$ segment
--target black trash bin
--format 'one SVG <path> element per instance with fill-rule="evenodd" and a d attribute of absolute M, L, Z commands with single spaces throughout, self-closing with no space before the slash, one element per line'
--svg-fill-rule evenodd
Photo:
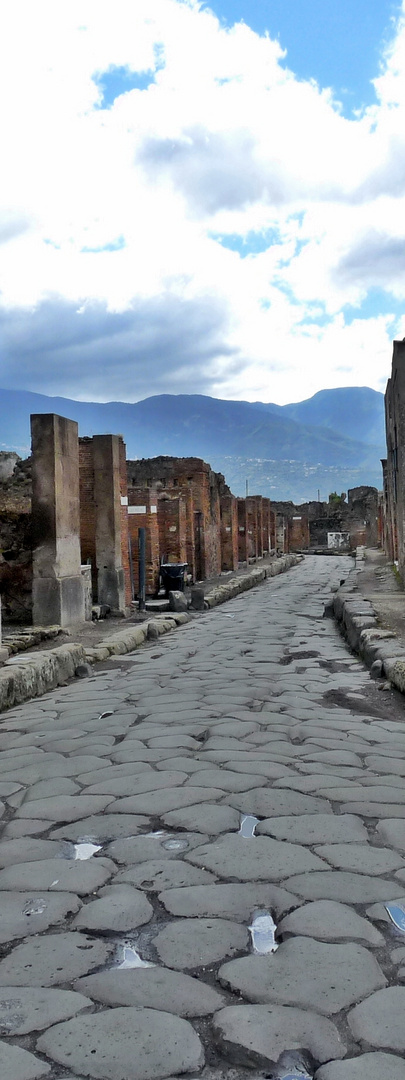
<path fill-rule="evenodd" d="M 180 563 L 176 564 L 168 563 L 162 563 L 160 566 L 160 572 L 161 584 L 165 591 L 166 596 L 168 596 L 169 592 L 178 590 L 184 592 L 184 584 L 185 574 L 188 563 Z"/>

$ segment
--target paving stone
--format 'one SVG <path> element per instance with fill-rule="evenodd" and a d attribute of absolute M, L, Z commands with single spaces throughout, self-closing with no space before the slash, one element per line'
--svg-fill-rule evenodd
<path fill-rule="evenodd" d="M 159 830 L 148 835 L 113 841 L 105 850 L 105 854 L 118 863 L 127 865 L 136 864 L 151 860 L 173 859 L 178 857 L 181 852 L 201 845 L 203 836 L 199 833 L 185 832 L 178 833 L 168 830 Z M 208 836 L 204 837 L 204 842 L 208 841 Z"/>
<path fill-rule="evenodd" d="M 186 1072 L 200 1071 L 204 1064 L 204 1052 L 200 1040 L 189 1022 L 172 1014 L 154 1009 L 127 1007 L 104 1011 L 94 1015 L 75 1018 L 65 1023 L 57 1025 L 40 1037 L 37 1046 L 38 1050 L 64 1066 L 68 1066 L 88 1077 L 107 1080 L 152 1080 L 179 1075 Z"/>
<path fill-rule="evenodd" d="M 326 941 L 345 941 L 356 940 L 368 945 L 379 946 L 384 946 L 384 937 L 367 920 L 361 917 L 351 908 L 346 905 L 330 900 L 319 900 L 301 907 L 287 915 L 278 926 L 278 935 L 288 933 L 307 936 Z"/>
<path fill-rule="evenodd" d="M 232 796 L 228 799 L 230 804 L 244 813 L 252 814 L 264 818 L 272 816 L 325 813 L 332 813 L 331 809 L 325 800 L 296 792 L 279 790 L 269 790 L 264 787 L 257 790 Z"/>
<path fill-rule="evenodd" d="M 29 820 L 20 820 L 14 819 L 7 824 L 3 829 L 2 834 L 2 840 L 22 838 L 26 838 L 27 836 L 40 834 L 49 830 L 50 826 L 49 821 Z"/>
<path fill-rule="evenodd" d="M 78 978 L 105 963 L 113 952 L 113 946 L 78 933 L 51 934 L 27 940 L 12 950 L 7 957 L 0 961 L 0 986 L 8 985 L 19 986 L 56 986 Z"/>
<path fill-rule="evenodd" d="M 210 870 L 222 877 L 245 881 L 278 881 L 301 868 L 302 872 L 326 869 L 326 864 L 320 860 L 306 848 L 265 837 L 256 837 L 253 842 L 236 835 L 228 834 L 213 842 L 184 855 L 186 860 Z"/>
<path fill-rule="evenodd" d="M 351 904 L 361 904 L 394 899 L 403 894 L 404 887 L 393 881 L 375 878 L 369 875 L 340 871 L 334 871 L 327 873 L 322 872 L 306 873 L 290 877 L 284 884 L 287 889 L 309 900 L 323 899 L 340 900 L 344 902 L 350 897 Z"/>
<path fill-rule="evenodd" d="M 346 803 L 341 804 L 341 812 L 346 813 L 355 813 L 360 814 L 364 817 L 379 818 L 405 818 L 405 804 L 383 803 L 371 801 L 368 797 L 368 793 L 370 789 L 366 788 L 364 790 L 366 797 L 364 802 L 359 801 Z"/>
<path fill-rule="evenodd" d="M 275 817 L 260 821 L 256 829 L 257 834 L 271 835 L 279 839 L 284 839 L 305 845 L 312 845 L 318 843 L 329 843 L 333 844 L 341 842 L 352 843 L 368 839 L 367 831 L 359 818 L 353 815 L 310 814 L 302 817 L 296 816 Z"/>
<path fill-rule="evenodd" d="M 150 826 L 150 818 L 140 815 L 106 814 L 93 816 L 70 823 L 52 831 L 49 839 L 65 839 L 74 842 L 86 839 L 96 842 L 111 841 L 117 838 L 123 838 L 134 836 L 138 833 L 143 832 Z M 49 821 L 46 826 L 49 828 Z"/>
<path fill-rule="evenodd" d="M 26 793 L 26 802 L 36 801 L 45 798 L 59 798 L 60 795 L 72 795 L 80 791 L 78 784 L 73 781 L 70 777 L 58 777 L 44 780 L 43 780 L 29 787 Z"/>
<path fill-rule="evenodd" d="M 24 818 L 34 818 L 46 820 L 53 822 L 62 822 L 75 821 L 91 814 L 96 814 L 103 811 L 111 801 L 111 796 L 96 796 L 76 795 L 74 796 L 61 796 L 56 799 L 41 799 L 26 803 L 17 811 L 17 817 Z"/>
<path fill-rule="evenodd" d="M 170 827 L 197 830 L 210 836 L 234 830 L 238 831 L 240 826 L 240 812 L 228 806 L 206 803 L 202 806 L 197 805 L 169 812 L 163 816 L 163 821 Z"/>
<path fill-rule="evenodd" d="M 188 781 L 188 786 L 194 785 L 200 787 L 218 787 L 227 792 L 241 792 L 254 788 L 257 784 L 257 778 L 250 775 L 246 775 L 226 769 L 212 769 L 201 772 L 197 775 L 193 775 L 192 779 Z"/>
<path fill-rule="evenodd" d="M 400 1051 L 405 1049 L 405 1028 L 404 1021 L 405 999 L 405 987 L 393 986 L 377 992 L 351 1010 L 348 1017 L 349 1026 L 356 1040 L 361 1040 L 374 1046 Z"/>
<path fill-rule="evenodd" d="M 170 1012 L 183 1017 L 196 1017 L 212 1014 L 223 1007 L 224 997 L 217 991 L 200 980 L 183 973 L 158 967 L 144 969 L 119 970 L 112 968 L 104 972 L 78 980 L 75 984 L 75 989 L 95 1000 L 111 1006 L 141 1006 Z"/>
<path fill-rule="evenodd" d="M 333 749 L 321 751 L 317 751 L 314 745 L 314 752 L 303 753 L 303 760 L 308 760 L 320 762 L 333 765 L 345 765 L 361 767 L 362 763 L 361 758 L 356 754 L 350 751 L 341 749 Z"/>
<path fill-rule="evenodd" d="M 0 942 L 2 943 L 42 933 L 51 926 L 63 921 L 69 915 L 78 911 L 81 906 L 80 898 L 72 893 L 40 891 L 40 893 L 8 891 L 1 894 Z"/>
<path fill-rule="evenodd" d="M 258 780 L 260 785 L 260 777 L 265 777 L 269 779 L 277 779 L 291 774 L 293 771 L 281 763 L 263 760 L 252 760 L 241 754 L 230 761 L 226 760 L 225 764 L 229 764 L 233 771 L 244 773 L 253 774 Z M 238 759 L 243 756 L 243 760 Z"/>
<path fill-rule="evenodd" d="M 95 891 L 107 881 L 116 870 L 114 863 L 110 859 L 98 858 L 86 861 L 67 859 L 46 859 L 9 866 L 0 871 L 0 890 L 41 890 L 70 891 L 79 895 L 86 895 Z"/>
<path fill-rule="evenodd" d="M 31 862 L 48 858 L 54 858 L 61 855 L 62 851 L 60 842 L 37 839 L 29 839 L 23 837 L 12 840 L 13 839 L 0 843 L 0 867 L 5 867 L 22 862 Z"/>
<path fill-rule="evenodd" d="M 148 762 L 132 762 L 125 764 L 118 765 L 105 762 L 103 768 L 87 772 L 79 773 L 76 778 L 81 785 L 88 786 L 95 784 L 105 779 L 111 780 L 131 776 L 137 776 L 149 772 L 153 772 L 153 768 Z M 170 768 L 168 762 L 166 767 Z"/>
<path fill-rule="evenodd" d="M 336 1058 L 344 1057 L 346 1048 L 335 1025 L 328 1019 L 313 1012 L 284 1006 L 248 1005 L 229 1006 L 215 1015 L 214 1022 L 214 1035 L 224 1056 L 239 1065 L 255 1067 L 275 1068 L 280 1057 L 286 1051 L 307 1050 L 315 1061 L 322 1062 L 329 1060 L 332 1055 Z"/>
<path fill-rule="evenodd" d="M 322 858 L 326 860 L 339 869 L 374 875 L 385 874 L 404 866 L 404 860 L 394 852 L 386 848 L 380 848 L 375 846 L 362 844 L 346 844 L 326 844 L 316 847 L 316 853 Z"/>
<path fill-rule="evenodd" d="M 363 946 L 356 944 L 329 944 L 305 937 L 295 937 L 283 943 L 276 952 L 270 956 L 253 955 L 236 960 L 222 966 L 218 974 L 221 984 L 239 992 L 251 1002 L 274 1002 L 305 1007 L 309 1001 L 313 1009 L 327 1015 L 338 1012 L 386 985 L 387 981 L 376 960 Z"/>
<path fill-rule="evenodd" d="M 2 1080 L 39 1080 L 39 1078 L 50 1075 L 51 1069 L 49 1065 L 24 1049 L 17 1046 L 7 1044 L 3 1041 L 0 1041 L 0 1073 Z"/>
<path fill-rule="evenodd" d="M 225 918 L 234 918 L 240 921 L 249 921 L 256 908 L 270 908 L 278 918 L 297 904 L 297 898 L 275 885 L 264 883 L 246 884 L 236 883 L 228 884 L 219 884 L 173 888 L 162 892 L 158 897 L 168 912 L 174 915 L 187 917 L 202 916 L 219 916 Z"/>
<path fill-rule="evenodd" d="M 366 763 L 367 767 L 374 771 L 383 773 L 387 772 L 391 773 L 395 773 L 399 776 L 405 776 L 405 760 L 400 758 L 389 758 L 384 755 L 380 755 L 370 754 L 366 759 Z"/>
<path fill-rule="evenodd" d="M 136 890 L 125 884 L 116 884 L 101 890 L 99 898 L 83 906 L 71 926 L 81 930 L 121 932 L 134 929 L 150 921 L 153 915 L 153 908 L 142 892 Z"/>
<path fill-rule="evenodd" d="M 334 801 L 346 802 L 348 801 L 361 803 L 366 801 L 380 803 L 393 803 L 398 802 L 399 796 L 397 788 L 393 788 L 385 785 L 365 788 L 359 785 L 352 784 L 344 786 L 332 788 L 328 797 L 328 788 L 323 789 L 322 794 Z"/>
<path fill-rule="evenodd" d="M 386 1080 L 405 1080 L 405 1061 L 391 1054 L 376 1052 L 363 1054 L 358 1057 L 341 1061 L 330 1062 L 319 1069 L 315 1074 L 315 1080 Z"/>
<path fill-rule="evenodd" d="M 115 879 L 117 883 L 125 882 L 147 891 L 157 891 L 173 887 L 209 884 L 215 881 L 213 875 L 202 869 L 190 865 L 182 860 L 151 860 L 147 862 L 142 862 L 141 866 L 132 865 L 118 873 Z"/>
<path fill-rule="evenodd" d="M 110 812 L 115 813 L 144 814 L 155 817 L 159 817 L 172 810 L 199 803 L 214 801 L 223 797 L 225 793 L 221 789 L 211 787 L 206 789 L 192 786 L 188 788 L 184 787 L 174 787 L 167 790 L 156 791 L 121 799 L 114 802 L 110 808 Z"/>
<path fill-rule="evenodd" d="M 86 789 L 86 795 L 109 794 L 120 796 L 131 796 L 166 788 L 168 789 L 180 785 L 189 778 L 186 772 L 175 771 L 171 770 L 163 774 L 151 771 L 144 774 L 140 774 L 124 777 L 111 779 L 103 778 L 93 785 Z"/>
<path fill-rule="evenodd" d="M 2 1036 L 16 1036 L 45 1029 L 56 1023 L 69 1019 L 80 1012 L 92 1006 L 92 1001 L 82 993 L 55 989 L 46 989 L 22 987 L 18 988 L 11 985 L 0 987 L 0 1031 Z"/>
<path fill-rule="evenodd" d="M 399 851 L 405 853 L 405 821 L 394 819 L 387 819 L 378 822 L 376 826 L 376 832 L 383 840 Z"/>
<path fill-rule="evenodd" d="M 248 929 L 237 923 L 222 919 L 191 918 L 185 921 L 180 920 L 170 924 L 157 934 L 153 942 L 159 957 L 166 966 L 176 969 L 191 969 L 205 967 L 228 956 L 247 950 L 249 942 Z"/>

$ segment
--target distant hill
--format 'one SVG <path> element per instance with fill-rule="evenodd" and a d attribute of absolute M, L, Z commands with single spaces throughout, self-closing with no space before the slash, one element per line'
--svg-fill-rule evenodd
<path fill-rule="evenodd" d="M 126 440 L 128 458 L 151 457 L 159 454 L 202 457 L 225 474 L 235 494 L 244 494 L 247 465 L 249 461 L 251 491 L 268 495 L 270 485 L 273 498 L 315 498 L 314 487 L 323 486 L 324 481 L 314 484 L 314 472 L 333 478 L 333 488 L 346 489 L 359 483 L 381 484 L 379 458 L 384 455 L 383 396 L 367 388 L 347 388 L 320 392 L 307 401 L 282 407 L 271 404 L 221 400 L 200 395 L 158 395 L 133 404 L 120 402 L 96 403 L 40 395 L 26 391 L 0 390 L 0 449 L 14 449 L 24 457 L 30 450 L 29 415 L 33 412 L 55 412 L 78 421 L 80 434 L 121 433 Z M 287 472 L 289 492 L 286 491 Z"/>

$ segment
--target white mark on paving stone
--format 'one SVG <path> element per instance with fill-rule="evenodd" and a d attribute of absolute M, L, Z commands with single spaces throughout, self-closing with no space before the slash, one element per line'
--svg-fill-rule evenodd
<path fill-rule="evenodd" d="M 26 915 L 26 916 L 42 914 L 46 909 L 47 905 L 45 899 L 41 898 L 35 898 L 28 901 L 22 910 L 22 914 Z"/>
<path fill-rule="evenodd" d="M 122 954 L 122 959 L 118 966 L 119 970 L 138 968 L 147 968 L 156 967 L 156 965 L 151 962 L 143 960 L 138 952 L 130 942 L 125 942 L 120 948 L 120 957 Z"/>
<path fill-rule="evenodd" d="M 189 845 L 188 841 L 186 839 L 178 838 L 173 838 L 162 841 L 161 845 L 164 849 L 169 850 L 177 850 L 181 851 L 187 849 Z"/>
<path fill-rule="evenodd" d="M 95 853 L 101 850 L 102 845 L 89 842 L 80 842 L 74 845 L 74 860 L 87 860 L 91 858 Z"/>
<path fill-rule="evenodd" d="M 239 835 L 245 838 L 253 838 L 255 835 L 255 831 L 256 827 L 260 820 L 252 815 L 241 815 L 241 823 L 239 831 Z"/>
<path fill-rule="evenodd" d="M 271 915 L 265 911 L 257 911 L 253 917 L 251 925 L 248 928 L 250 932 L 252 940 L 253 951 L 258 954 L 263 955 L 277 951 L 278 945 L 275 940 L 276 925 Z"/>

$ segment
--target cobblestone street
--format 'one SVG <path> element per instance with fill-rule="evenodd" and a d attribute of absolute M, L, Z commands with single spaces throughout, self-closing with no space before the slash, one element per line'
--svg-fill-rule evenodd
<path fill-rule="evenodd" d="M 4 807 L 0 848 L 0 1080 L 156 1080 L 184 1076 L 206 1080 L 235 1080 L 243 1077 L 306 1080 L 405 1080 L 405 711 L 400 694 L 380 693 L 361 662 L 350 654 L 333 621 L 322 617 L 325 603 L 354 564 L 349 558 L 309 556 L 297 567 L 125 658 L 120 657 L 92 679 L 79 681 L 3 714 L 0 732 L 0 798 Z"/>

